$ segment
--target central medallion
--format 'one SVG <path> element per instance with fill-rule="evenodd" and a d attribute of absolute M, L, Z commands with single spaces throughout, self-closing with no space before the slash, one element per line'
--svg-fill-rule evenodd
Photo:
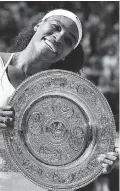
<path fill-rule="evenodd" d="M 62 119 L 58 118 L 59 119 L 52 119 L 48 120 L 45 128 L 45 132 L 50 142 L 52 142 L 54 144 L 63 144 L 64 142 L 65 140 L 66 142 L 68 135 L 69 137 L 69 131 L 67 125 L 68 125 L 66 121 Z"/>
<path fill-rule="evenodd" d="M 56 165 L 54 166 L 64 165 L 74 161 L 77 158 L 82 155 L 85 149 L 88 142 L 88 135 L 89 123 L 88 118 L 84 110 L 75 103 L 67 98 L 65 97 L 52 95 L 48 97 L 45 96 L 38 99 L 34 104 L 30 105 L 26 112 L 25 117 L 23 121 L 27 128 L 25 134 L 25 141 L 29 151 L 37 159 L 45 164 L 50 165 Z"/>

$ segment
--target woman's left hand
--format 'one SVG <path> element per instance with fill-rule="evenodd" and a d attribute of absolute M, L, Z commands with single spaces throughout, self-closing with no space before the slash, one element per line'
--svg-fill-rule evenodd
<path fill-rule="evenodd" d="M 98 161 L 102 164 L 103 168 L 103 174 L 105 174 L 110 173 L 112 169 L 113 169 L 115 164 L 118 160 L 119 156 L 119 151 L 118 147 L 116 147 L 114 152 L 109 152 L 106 154 L 102 154 L 98 157 Z"/>

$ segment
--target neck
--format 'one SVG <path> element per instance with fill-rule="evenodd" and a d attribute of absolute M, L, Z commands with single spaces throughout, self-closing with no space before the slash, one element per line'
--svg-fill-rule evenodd
<path fill-rule="evenodd" d="M 33 47 L 31 45 L 31 48 L 28 44 L 28 47 L 24 50 L 21 52 L 19 52 L 15 53 L 13 61 L 13 66 L 14 64 L 16 68 L 20 73 L 26 77 L 27 77 L 36 73 L 39 71 L 42 71 L 42 67 L 43 63 L 41 59 L 39 58 L 41 57 L 37 58 L 37 57 Z M 39 63 L 39 68 L 37 67 L 37 63 Z"/>

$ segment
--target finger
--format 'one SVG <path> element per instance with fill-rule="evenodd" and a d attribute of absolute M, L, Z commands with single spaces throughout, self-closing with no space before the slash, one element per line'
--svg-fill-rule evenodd
<path fill-rule="evenodd" d="M 0 123 L 5 124 L 7 126 L 11 126 L 9 127 L 13 126 L 14 122 L 14 119 L 10 117 L 9 118 L 7 117 L 8 118 L 4 117 L 0 117 Z M 7 119 L 7 120 L 6 121 L 6 119 Z"/>
<path fill-rule="evenodd" d="M 104 158 L 112 160 L 114 160 L 118 159 L 119 155 L 117 152 L 110 152 L 106 154 L 101 154 L 98 158 L 99 163 L 100 162 L 104 160 Z M 116 157 L 118 158 L 115 158 Z"/>
<path fill-rule="evenodd" d="M 101 154 L 98 158 L 98 161 L 101 162 L 103 161 L 106 156 L 105 154 Z"/>
<path fill-rule="evenodd" d="M 14 119 L 10 117 L 9 117 L 7 121 L 7 126 L 11 126 L 9 127 L 13 126 L 14 122 Z"/>
<path fill-rule="evenodd" d="M 0 115 L 6 117 L 14 117 L 14 111 L 2 111 L 4 110 L 0 111 Z"/>
<path fill-rule="evenodd" d="M 106 155 L 100 155 L 100 157 L 98 159 L 99 162 L 101 163 L 110 164 L 108 165 L 113 165 L 113 161 L 106 158 Z"/>
<path fill-rule="evenodd" d="M 0 123 L 0 130 L 4 130 L 7 129 L 7 125 L 3 123 Z"/>
<path fill-rule="evenodd" d="M 111 167 L 107 164 L 104 163 L 102 164 L 103 168 L 103 174 L 107 174 L 111 172 L 112 168 L 109 168 Z"/>
<path fill-rule="evenodd" d="M 106 159 L 113 161 L 117 160 L 118 157 L 116 157 L 118 156 L 110 153 L 107 153 Z M 116 154 L 117 154 L 117 153 L 116 152 Z"/>
<path fill-rule="evenodd" d="M 1 116 L 0 119 L 0 123 L 4 123 L 5 119 L 6 118 Z"/>
<path fill-rule="evenodd" d="M 120 149 L 117 147 L 115 147 L 115 152 L 119 154 L 118 155 L 120 154 Z"/>
<path fill-rule="evenodd" d="M 103 174 L 108 174 L 109 173 L 106 168 L 103 168 Z"/>
<path fill-rule="evenodd" d="M 102 160 L 101 162 L 102 162 L 111 166 L 112 166 L 114 162 L 111 160 L 104 158 L 103 162 Z"/>
<path fill-rule="evenodd" d="M 13 110 L 13 107 L 9 105 L 5 105 L 7 106 L 4 106 L 1 108 L 0 109 L 5 111 L 12 110 Z"/>
<path fill-rule="evenodd" d="M 114 151 L 116 152 L 108 152 L 107 155 L 110 155 L 118 157 L 119 153 L 118 155 L 118 152 Z"/>

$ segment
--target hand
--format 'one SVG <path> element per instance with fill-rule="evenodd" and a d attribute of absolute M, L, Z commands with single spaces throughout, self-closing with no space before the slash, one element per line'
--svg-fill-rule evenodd
<path fill-rule="evenodd" d="M 98 158 L 98 160 L 101 164 L 102 162 L 103 170 L 103 174 L 107 174 L 110 173 L 113 168 L 115 164 L 118 160 L 119 156 L 119 151 L 118 147 L 116 147 L 114 152 L 109 152 L 106 154 L 101 154 Z"/>
<path fill-rule="evenodd" d="M 8 106 L 5 106 L 1 108 L 0 109 L 0 130 L 4 130 L 8 128 L 6 127 L 13 127 L 14 122 L 14 118 L 15 114 L 14 110 L 11 106 L 7 105 Z"/>

